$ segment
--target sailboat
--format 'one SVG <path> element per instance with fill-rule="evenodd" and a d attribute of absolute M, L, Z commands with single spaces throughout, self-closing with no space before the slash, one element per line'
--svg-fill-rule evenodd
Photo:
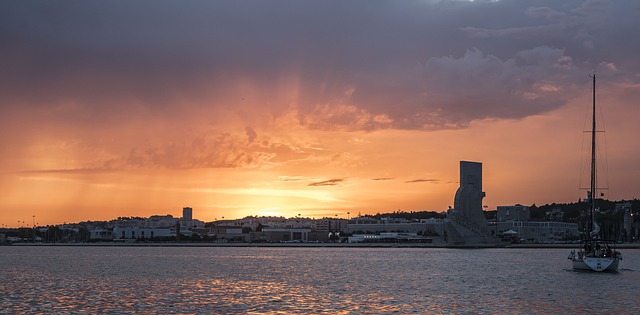
<path fill-rule="evenodd" d="M 596 78 L 594 72 L 593 79 L 593 100 L 592 109 L 593 113 L 591 133 L 591 154 L 590 189 L 587 195 L 589 207 L 589 223 L 587 229 L 587 235 L 588 239 L 582 241 L 582 246 L 577 250 L 572 250 L 569 255 L 568 259 L 572 261 L 573 270 L 604 271 L 617 271 L 619 263 L 622 259 L 622 254 L 614 248 L 615 241 L 600 239 L 600 229 L 598 225 L 595 221 L 595 214 L 597 207 L 596 203 L 597 197 L 596 192 L 597 188 L 596 183 L 596 87 Z"/>

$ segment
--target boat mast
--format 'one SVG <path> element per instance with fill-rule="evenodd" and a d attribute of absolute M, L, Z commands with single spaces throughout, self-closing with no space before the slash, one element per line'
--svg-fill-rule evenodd
<path fill-rule="evenodd" d="M 590 186 L 590 208 L 589 229 L 590 235 L 594 228 L 594 214 L 596 206 L 596 200 L 597 196 L 596 189 L 596 127 L 596 78 L 594 73 L 592 77 L 593 78 L 592 105 L 592 123 L 591 146 L 591 163 Z M 589 236 L 594 237 L 594 234 Z"/>

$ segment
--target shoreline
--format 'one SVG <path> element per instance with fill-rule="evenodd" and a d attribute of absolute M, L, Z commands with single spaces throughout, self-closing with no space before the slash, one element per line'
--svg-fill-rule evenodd
<path fill-rule="evenodd" d="M 9 246 L 24 246 L 28 247 L 33 246 L 56 247 L 232 247 L 297 248 L 404 248 L 435 248 L 458 249 L 488 249 L 492 248 L 537 249 L 547 249 L 551 248 L 566 249 L 578 248 L 581 244 L 469 244 L 459 245 L 439 244 L 417 243 L 151 243 L 137 242 L 125 243 L 98 242 L 94 243 L 15 243 L 7 245 Z M 618 249 L 640 249 L 640 243 L 623 243 L 614 245 Z"/>

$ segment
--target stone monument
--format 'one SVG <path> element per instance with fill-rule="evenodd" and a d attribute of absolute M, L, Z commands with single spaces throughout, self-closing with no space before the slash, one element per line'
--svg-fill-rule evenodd
<path fill-rule="evenodd" d="M 448 210 L 448 219 L 445 224 L 447 233 L 447 242 L 451 244 L 480 244 L 493 243 L 496 241 L 489 231 L 483 209 L 483 205 L 482 201 L 486 194 L 482 190 L 482 163 L 465 161 L 460 161 L 460 185 L 456 192 L 454 200 L 454 208 Z"/>

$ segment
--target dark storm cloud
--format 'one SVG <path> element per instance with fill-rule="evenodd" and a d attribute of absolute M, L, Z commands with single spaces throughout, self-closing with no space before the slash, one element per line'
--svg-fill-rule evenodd
<path fill-rule="evenodd" d="M 461 128 L 474 120 L 486 118 L 520 118 L 545 112 L 563 105 L 567 99 L 559 88 L 574 83 L 602 62 L 613 63 L 621 70 L 616 77 L 637 81 L 639 41 L 630 40 L 638 28 L 639 4 L 633 1 L 550 1 L 543 1 L 214 1 L 65 1 L 57 2 L 21 1 L 0 3 L 0 104 L 2 108 L 54 108 L 61 103 L 75 103 L 79 111 L 108 121 L 125 115 L 131 103 L 147 107 L 159 114 L 180 112 L 183 102 L 195 102 L 212 109 L 239 105 L 234 101 L 245 97 L 241 82 L 258 90 L 254 98 L 263 105 L 255 110 L 257 116 L 266 110 L 280 115 L 290 107 L 277 95 L 281 78 L 294 73 L 299 91 L 296 106 L 302 122 L 314 128 L 365 130 L 381 128 L 421 129 Z M 256 137 L 247 128 L 249 142 Z"/>

